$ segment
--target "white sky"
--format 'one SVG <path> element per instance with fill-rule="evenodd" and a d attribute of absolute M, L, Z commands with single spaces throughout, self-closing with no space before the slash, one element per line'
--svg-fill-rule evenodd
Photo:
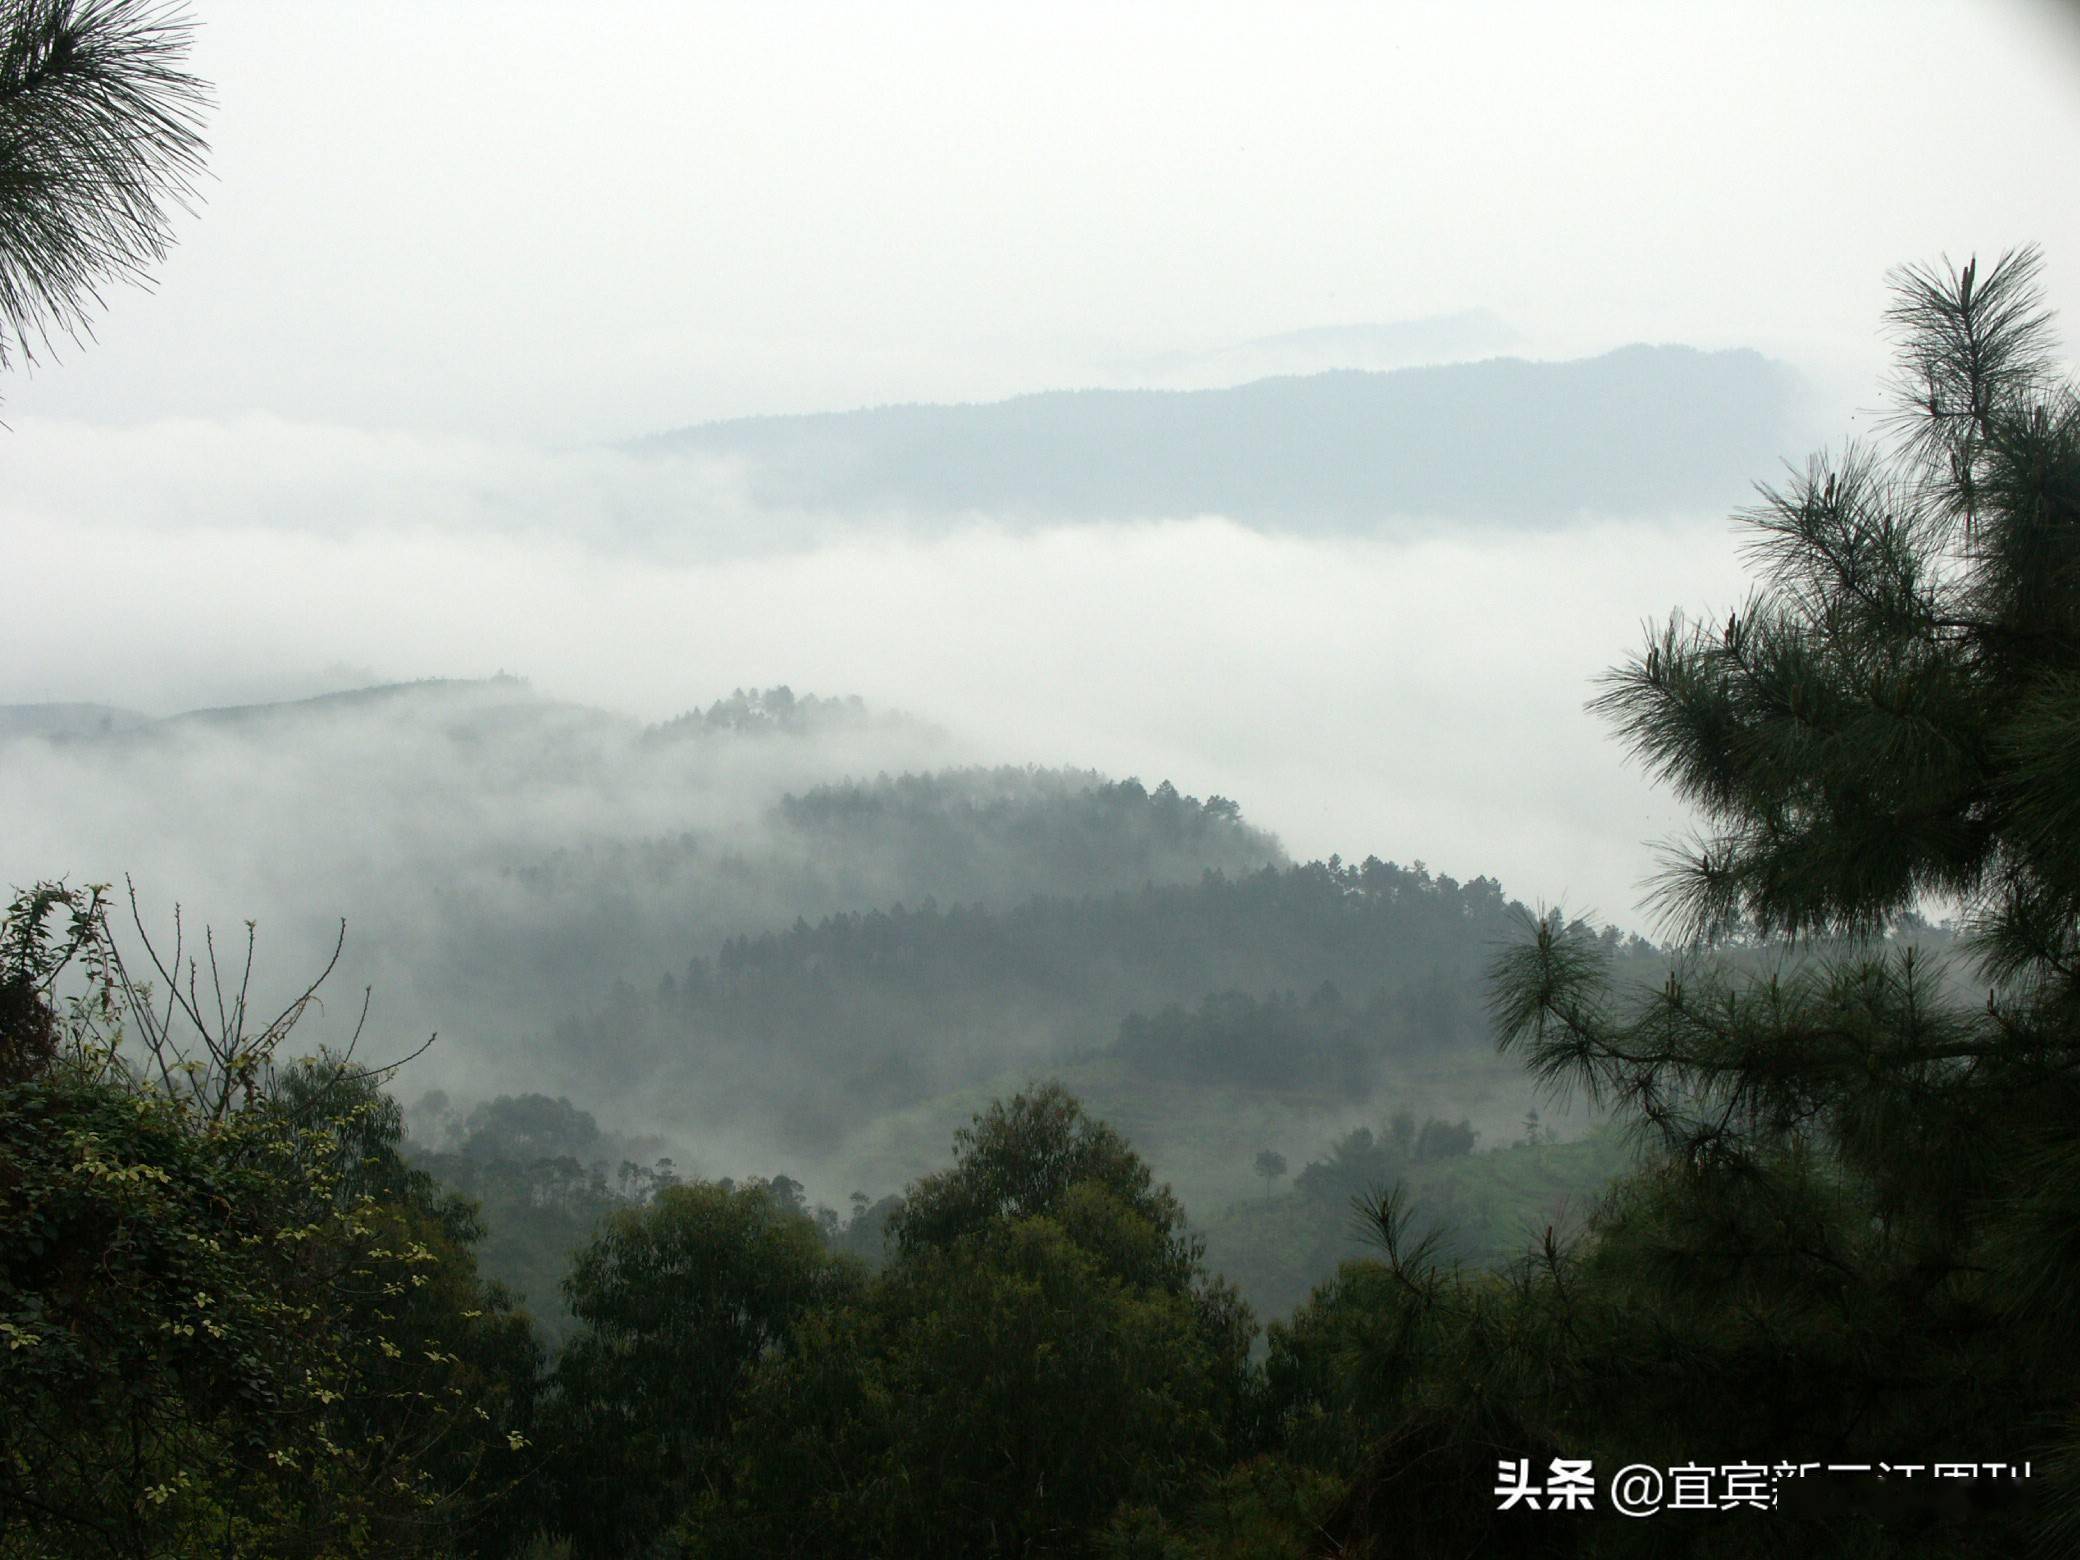
<path fill-rule="evenodd" d="M 1821 380 L 1833 428 L 1874 399 L 1888 267 L 2042 241 L 2051 300 L 2080 298 L 2080 210 L 2068 188 L 2080 136 L 2080 30 L 2053 0 L 1723 0 L 1718 4 L 681 5 L 201 0 L 197 68 L 218 90 L 207 201 L 149 293 L 116 293 L 93 342 L 1 387 L 0 578 L 18 581 L 0 623 L 0 700 L 95 699 L 156 710 L 263 693 L 345 664 L 388 678 L 521 670 L 548 691 L 658 717 L 746 683 L 862 695 L 956 725 L 997 759 L 1091 765 L 1232 795 L 1298 852 L 1410 858 L 1628 920 L 1649 838 L 1675 820 L 1580 709 L 1591 675 L 1635 644 L 1640 620 L 1678 604 L 1724 608 L 1740 589 L 1726 526 L 1713 514 L 1521 547 L 1505 539 L 1307 543 L 1208 520 L 1018 537 L 989 527 L 932 541 L 869 530 L 764 558 L 724 476 L 659 472 L 585 445 L 725 415 L 990 396 L 1118 380 L 1122 364 L 1296 329 L 1488 308 L 1551 357 L 1643 340 L 1760 347 Z M 646 559 L 613 542 L 618 521 L 666 514 L 717 546 Z"/>
<path fill-rule="evenodd" d="M 2056 0 L 1725 0 L 1715 4 L 1569 3 L 874 5 L 199 0 L 198 70 L 219 88 L 208 202 L 150 296 L 116 297 L 93 347 L 7 391 L 10 419 L 42 414 L 108 419 L 269 412 L 297 419 L 586 441 L 720 416 L 920 399 L 969 399 L 1107 380 L 1115 362 L 1299 328 L 1488 307 L 1553 355 L 1641 339 L 1756 347 L 1869 384 L 1884 270 L 1902 261 L 2043 241 L 2055 298 L 2080 283 L 2080 216 L 2064 177 L 2080 142 L 2080 37 Z"/>

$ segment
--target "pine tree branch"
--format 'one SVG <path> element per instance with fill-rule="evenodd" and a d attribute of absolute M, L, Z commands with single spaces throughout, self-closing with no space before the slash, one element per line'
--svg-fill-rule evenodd
<path fill-rule="evenodd" d="M 148 265 L 164 258 L 172 242 L 171 212 L 191 209 L 207 148 L 199 129 L 211 96 L 206 84 L 184 70 L 194 28 L 181 6 L 146 0 L 0 0 L 0 367 L 18 354 L 31 363 L 56 333 L 79 339 L 110 282 L 149 285 Z"/>

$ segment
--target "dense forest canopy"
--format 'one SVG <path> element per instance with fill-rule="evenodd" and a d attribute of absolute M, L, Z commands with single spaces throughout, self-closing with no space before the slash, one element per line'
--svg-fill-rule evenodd
<path fill-rule="evenodd" d="M 1525 914 L 1488 878 L 1466 883 L 1370 858 L 1362 864 L 1316 863 L 1093 897 L 1035 896 L 1009 909 L 931 903 L 847 914 L 724 942 L 716 952 L 661 971 L 652 990 L 624 986 L 604 1008 L 558 1022 L 544 1055 L 563 1087 L 606 1100 L 620 1084 L 642 1078 L 652 1090 L 697 1089 L 704 1080 L 755 1073 L 786 1091 L 800 1131 L 827 1139 L 865 1102 L 890 1109 L 1018 1067 L 1055 1066 L 1080 1055 L 1115 1054 L 1145 1073 L 1364 1098 L 1392 1064 L 1486 1047 L 1479 975 L 1492 950 Z M 1219 1040 L 1220 1015 L 1241 1002 L 1259 1019 L 1231 1043 Z M 1152 796 L 1158 819 L 1198 804 Z M 1304 1034 L 1324 1049 L 1284 1051 L 1284 1039 Z"/>

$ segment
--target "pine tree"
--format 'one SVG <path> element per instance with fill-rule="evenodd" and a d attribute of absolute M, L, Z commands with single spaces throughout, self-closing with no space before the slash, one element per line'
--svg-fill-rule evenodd
<path fill-rule="evenodd" d="M 1639 1523 L 1600 1514 L 1540 1537 L 1600 1554 L 1853 1553 L 1875 1555 L 2071 1552 L 2080 1531 L 2080 1007 L 2080 401 L 2057 377 L 2034 249 L 1992 263 L 1894 273 L 1897 412 L 1880 444 L 1817 457 L 1747 513 L 1754 588 L 1729 616 L 1671 617 L 1606 681 L 1592 707 L 1702 818 L 1700 832 L 1669 850 L 1657 901 L 1685 954 L 1657 987 L 1624 981 L 1601 944 L 1549 915 L 1498 962 L 1492 1000 L 1501 1042 L 1557 1090 L 1579 1089 L 1635 1126 L 1646 1155 L 1578 1245 L 1547 1239 L 1506 1283 L 1454 1274 L 1412 1232 L 1398 1194 L 1366 1209 L 1386 1257 L 1380 1281 L 1323 1292 L 1272 1352 L 1290 1354 L 1288 1423 L 1326 1422 L 1372 1447 L 1331 1527 L 1354 1552 L 1391 1541 L 1420 1457 L 1426 1511 L 1440 1541 L 1504 1543 L 1493 1486 L 1498 1460 L 1589 1456 L 1606 1477 L 1627 1463 L 1920 1464 L 1921 1482 L 1819 1473 L 1775 1481 L 1776 1509 Z M 2027 1463 L 2033 1478 L 1932 1481 L 1933 1464 Z M 1947 955 L 1926 936 L 1925 913 L 1953 915 L 1963 931 Z M 1340 1338 L 1344 1370 L 1311 1361 L 1309 1338 Z"/>
<path fill-rule="evenodd" d="M 76 338 L 87 332 L 102 289 L 113 282 L 149 283 L 148 266 L 163 259 L 172 241 L 170 212 L 190 205 L 206 148 L 199 127 L 209 88 L 183 69 L 194 27 L 179 7 L 144 0 L 0 0 L 0 368 L 19 357 L 32 362 L 54 333 Z"/>
<path fill-rule="evenodd" d="M 1703 831 L 1671 852 L 1657 893 L 1670 927 L 1701 951 L 1653 993 L 1614 990 L 1599 950 L 1548 921 L 1499 968 L 1495 1004 L 1503 1040 L 1543 1076 L 1634 1114 L 1664 1165 L 1627 1188 L 1582 1264 L 1606 1294 L 1652 1302 L 1657 1314 L 1625 1420 L 1700 1454 L 1751 1448 L 1835 1460 L 2029 1460 L 2066 1495 L 2041 1537 L 2071 1543 L 2080 1363 L 2073 1330 L 2080 1279 L 2080 400 L 2056 376 L 2037 251 L 2025 248 L 1985 268 L 1897 271 L 1890 320 L 1900 338 L 1896 412 L 1883 445 L 1820 458 L 1746 514 L 1756 587 L 1723 623 L 1672 616 L 1593 701 L 1642 761 L 1698 809 Z M 1965 956 L 1946 963 L 1889 930 L 1927 906 L 1955 910 Z M 1702 952 L 1737 932 L 1750 944 L 1744 973 Z M 1907 1504 L 1870 1513 L 1882 1525 L 1922 1520 Z M 1756 938 L 1777 963 L 1754 974 Z"/>

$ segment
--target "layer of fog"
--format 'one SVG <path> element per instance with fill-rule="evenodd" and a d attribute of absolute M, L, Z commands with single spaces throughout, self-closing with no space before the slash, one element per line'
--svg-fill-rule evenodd
<path fill-rule="evenodd" d="M 1678 605 L 1723 610 L 1740 592 L 1735 535 L 1722 515 L 1574 525 L 1559 533 L 1313 542 L 1263 535 L 1215 516 L 1011 536 L 983 522 L 934 540 L 865 522 L 833 523 L 778 554 L 741 551 L 765 518 L 689 482 L 685 472 L 590 451 L 564 455 L 426 438 L 383 438 L 257 422 L 106 432 L 34 424 L 18 433 L 0 557 L 20 590 L 0 632 L 0 701 L 89 700 L 161 711 L 336 687 L 341 663 L 384 679 L 522 672 L 547 694 L 655 721 L 743 685 L 855 694 L 945 726 L 968 761 L 1080 765 L 1232 796 L 1296 853 L 1419 857 L 1463 877 L 1488 872 L 1524 898 L 1559 898 L 1632 923 L 1652 839 L 1679 820 L 1582 709 L 1596 674 L 1638 643 L 1640 620 Z M 71 797 L 16 792 L 8 804 L 11 874 L 83 868 L 64 848 Z M 621 520 L 668 506 L 677 521 L 672 553 L 629 545 Z M 712 560 L 685 555 L 713 527 L 723 538 Z M 60 859 L 21 860 L 30 831 Z"/>
<path fill-rule="evenodd" d="M 494 996 L 511 971 L 415 966 L 451 912 L 525 920 L 490 888 L 503 867 L 571 847 L 701 831 L 752 847 L 776 796 L 828 780 L 973 763 L 1067 765 L 1233 797 L 1295 857 L 1381 855 L 1645 929 L 1637 887 L 1682 816 L 1581 709 L 1597 673 L 1637 644 L 1641 619 L 1680 605 L 1723 611 L 1741 589 L 1734 534 L 1722 514 L 1576 523 L 1558 531 L 1311 540 L 1265 534 L 1215 515 L 1017 533 L 985 521 L 927 536 L 886 517 L 767 516 L 746 505 L 726 469 L 419 436 L 378 436 L 252 420 L 114 431 L 25 422 L 14 437 L 15 476 L 0 509 L 0 573 L 25 582 L 0 628 L 0 703 L 76 699 L 163 713 L 379 681 L 516 672 L 573 709 L 539 733 L 539 762 L 494 792 L 448 748 L 383 748 L 353 723 L 235 756 L 202 727 L 110 765 L 61 746 L 17 745 L 0 760 L 0 876 L 136 877 L 158 930 L 175 900 L 222 928 L 260 919 L 264 970 L 283 979 L 314 967 L 336 915 L 352 913 L 349 960 L 315 1038 L 338 1040 L 366 979 L 377 985 L 372 1044 L 387 1056 L 439 1029 L 451 1061 L 416 1066 L 417 1086 L 471 1082 L 477 1095 L 539 1087 Z M 602 765 L 637 729 L 742 687 L 780 683 L 923 717 L 814 743 L 710 745 L 693 769 Z M 816 1166 L 766 1164 L 757 1142 L 710 1134 L 684 1156 L 703 1169 L 815 1174 Z M 796 876 L 736 904 L 738 921 L 781 926 L 812 906 L 783 903 Z M 627 968 L 586 974 L 648 983 L 693 950 L 629 946 Z M 527 972 L 537 1033 L 559 1015 L 540 969 Z M 562 933 L 546 924 L 508 946 L 540 949 Z M 609 1126 L 669 1131 L 671 1122 L 604 1117 Z M 495 1078 L 462 1064 L 496 1054 Z"/>

